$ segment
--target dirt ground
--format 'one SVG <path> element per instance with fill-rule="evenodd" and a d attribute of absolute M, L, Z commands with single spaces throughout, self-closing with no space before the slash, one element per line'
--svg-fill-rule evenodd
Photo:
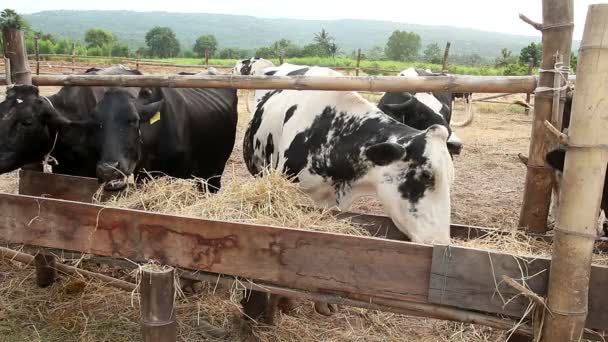
<path fill-rule="evenodd" d="M 4 259 L 0 264 L 0 341 L 128 341 L 139 340 L 137 303 L 130 294 L 93 282 L 67 277 L 49 289 L 37 289 L 33 281 L 34 269 Z M 455 157 L 456 180 L 452 195 L 452 219 L 454 223 L 509 229 L 516 228 L 522 197 L 525 169 L 518 159 L 518 152 L 527 155 L 532 118 L 524 114 L 523 109 L 514 105 L 486 104 L 475 104 L 475 118 L 471 126 L 453 129 L 464 142 L 463 154 Z M 343 308 L 339 314 L 327 319 L 315 314 L 311 304 L 302 301 L 294 313 L 280 315 L 277 328 L 259 329 L 255 334 L 264 341 L 505 341 L 506 333 L 471 325 L 409 317 L 363 309 Z M 200 294 L 179 299 L 177 309 L 180 341 L 217 341 L 205 334 L 197 323 L 201 318 L 236 331 L 238 326 L 234 321 L 239 309 L 234 303 L 234 294 L 227 289 L 205 288 Z M 250 177 L 242 160 L 242 138 L 250 116 L 241 95 L 238 135 L 234 151 L 226 168 L 226 173 L 240 177 Z M 379 203 L 372 199 L 361 199 L 354 204 L 353 211 L 383 213 Z M 0 191 L 16 192 L 18 180 L 14 173 L 0 176 Z M 461 105 L 457 104 L 454 120 L 460 122 L 463 115 Z M 56 92 L 57 88 L 43 88 L 43 94 L 48 95 Z M 239 340 L 241 335 L 233 333 L 223 340 Z M 0 91 L 0 98 L 4 98 L 4 87 Z"/>

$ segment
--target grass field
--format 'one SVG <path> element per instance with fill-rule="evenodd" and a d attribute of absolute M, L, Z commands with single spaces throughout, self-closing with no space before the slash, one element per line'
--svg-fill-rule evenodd
<path fill-rule="evenodd" d="M 379 71 L 369 70 L 365 70 L 366 74 L 388 75 L 392 75 L 399 71 L 412 67 L 428 69 L 435 71 L 440 71 L 443 65 L 420 62 L 404 62 L 381 60 L 383 61 L 362 60 L 360 68 L 379 69 Z M 356 67 L 356 59 L 340 57 L 339 58 L 317 57 L 304 57 L 302 58 L 289 58 L 284 60 L 284 62 L 295 64 L 324 66 L 331 67 Z M 476 66 L 448 65 L 448 72 L 455 74 L 487 76 L 500 76 L 504 74 L 504 68 L 498 68 L 491 66 Z M 189 65 L 204 65 L 204 60 L 200 58 L 168 58 L 166 59 L 141 59 L 145 61 Z M 108 58 L 101 57 L 99 58 L 76 59 L 75 61 L 93 64 L 94 63 L 105 63 L 109 62 L 116 64 L 121 62 L 121 58 Z M 211 65 L 231 67 L 235 65 L 238 59 L 209 59 L 209 64 Z M 64 57 L 60 58 L 52 58 L 52 60 L 62 60 L 67 61 L 70 59 Z M 274 58 L 273 62 L 278 65 L 280 60 Z"/>

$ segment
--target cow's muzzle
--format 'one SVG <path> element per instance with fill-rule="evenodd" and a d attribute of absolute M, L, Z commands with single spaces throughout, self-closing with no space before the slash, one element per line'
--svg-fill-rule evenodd
<path fill-rule="evenodd" d="M 102 183 L 104 183 L 104 189 L 110 191 L 118 191 L 124 189 L 127 185 L 127 175 L 120 170 L 118 161 L 111 163 L 100 163 L 97 165 L 96 172 L 98 180 Z"/>

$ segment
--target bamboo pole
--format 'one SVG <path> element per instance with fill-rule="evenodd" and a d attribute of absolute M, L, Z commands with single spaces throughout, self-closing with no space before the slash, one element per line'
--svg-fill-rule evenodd
<path fill-rule="evenodd" d="M 534 114 L 530 144 L 523 202 L 520 213 L 519 226 L 527 228 L 530 232 L 539 233 L 546 233 L 551 191 L 551 175 L 553 171 L 547 166 L 544 159 L 550 145 L 544 125 L 544 120 L 550 120 L 552 115 L 552 91 L 536 93 L 535 99 Z M 555 66 L 553 57 L 556 53 L 563 54 L 564 64 L 569 65 L 572 40 L 573 24 L 573 0 L 543 0 L 543 24 L 542 39 L 543 57 L 540 69 L 553 70 Z M 542 87 L 553 88 L 553 73 L 547 72 L 540 72 L 538 86 Z"/>
<path fill-rule="evenodd" d="M 83 276 L 89 278 L 93 278 L 104 282 L 105 284 L 122 289 L 126 291 L 132 291 L 136 289 L 136 285 L 129 282 L 86 270 L 60 263 L 54 262 L 53 268 L 63 273 L 78 276 Z M 35 257 L 31 255 L 6 248 L 0 246 L 0 256 L 8 259 L 17 261 L 26 264 L 30 264 L 34 263 Z"/>
<path fill-rule="evenodd" d="M 10 29 L 3 30 L 4 51 L 5 57 L 10 59 L 11 81 L 17 84 L 32 84 L 32 77 L 27 57 L 24 35 L 24 32 L 20 30 Z"/>
<path fill-rule="evenodd" d="M 5 85 L 9 85 L 13 84 L 11 77 L 11 74 L 10 61 L 8 58 L 4 58 L 5 63 L 4 68 L 5 66 Z"/>
<path fill-rule="evenodd" d="M 359 76 L 359 72 L 361 71 L 360 65 L 361 67 L 361 49 L 358 49 L 357 52 L 357 69 L 355 69 L 355 76 Z"/>
<path fill-rule="evenodd" d="M 588 294 L 591 260 L 596 232 L 596 226 L 608 158 L 608 151 L 600 145 L 606 146 L 608 142 L 608 122 L 604 116 L 608 111 L 608 103 L 605 99 L 605 95 L 608 91 L 608 25 L 608 3 L 589 7 L 578 59 L 576 90 L 573 100 L 573 112 L 577 114 L 572 116 L 569 131 L 569 148 L 566 156 L 560 198 L 560 204 L 555 232 L 547 301 L 547 311 L 543 328 L 542 341 L 578 341 L 582 336 L 588 309 Z M 583 149 L 575 146 L 588 146 Z"/>
<path fill-rule="evenodd" d="M 145 342 L 169 342 L 177 340 L 177 327 L 175 318 L 174 301 L 174 280 L 175 272 L 174 268 L 167 266 L 163 267 L 151 264 L 148 264 L 140 267 L 141 274 L 140 289 L 140 315 L 142 330 L 142 340 Z"/>
<path fill-rule="evenodd" d="M 451 42 L 447 42 L 444 52 L 443 60 L 442 65 L 442 72 L 447 72 L 448 66 L 449 51 L 451 46 Z"/>
<path fill-rule="evenodd" d="M 39 37 L 37 34 L 34 38 L 35 59 L 36 61 L 36 75 L 39 75 L 40 73 L 40 65 L 39 46 Z"/>
<path fill-rule="evenodd" d="M 41 86 L 91 86 L 152 87 L 221 88 L 259 89 L 333 90 L 338 91 L 419 91 L 429 92 L 445 90 L 456 92 L 499 93 L 522 93 L 533 91 L 536 86 L 536 78 L 527 76 L 440 76 L 418 77 L 386 76 L 340 76 L 336 77 L 324 76 L 273 76 L 221 75 L 71 75 L 55 75 L 45 76 L 41 75 L 34 78 L 34 84 Z"/>
<path fill-rule="evenodd" d="M 528 62 L 528 75 L 532 75 L 533 73 L 533 69 L 534 65 L 533 60 L 531 57 Z M 531 93 L 527 93 L 526 96 L 526 103 L 530 106 L 531 102 Z M 531 107 L 527 107 L 525 110 L 525 114 L 528 115 L 530 114 L 530 109 Z"/>
<path fill-rule="evenodd" d="M 71 61 L 72 69 L 72 73 L 75 73 L 75 42 L 73 42 L 72 46 Z"/>

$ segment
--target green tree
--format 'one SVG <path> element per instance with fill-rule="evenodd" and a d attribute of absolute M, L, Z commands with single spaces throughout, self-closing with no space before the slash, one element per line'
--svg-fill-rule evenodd
<path fill-rule="evenodd" d="M 86 31 L 84 40 L 87 45 L 87 48 L 91 48 L 96 47 L 100 48 L 106 46 L 110 46 L 114 44 L 116 40 L 112 33 L 102 29 L 97 28 L 93 28 Z"/>
<path fill-rule="evenodd" d="M 314 34 L 313 40 L 317 46 L 316 51 L 318 56 L 323 57 L 331 56 L 334 57 L 338 53 L 339 49 L 338 45 L 334 42 L 334 38 L 324 28 L 319 32 Z"/>
<path fill-rule="evenodd" d="M 520 63 L 527 65 L 531 58 L 535 67 L 539 67 L 542 59 L 542 43 L 535 44 L 537 43 L 532 43 L 521 50 L 519 59 Z"/>
<path fill-rule="evenodd" d="M 385 58 L 385 54 L 384 49 L 380 46 L 374 46 L 365 54 L 367 59 L 372 60 L 381 60 Z"/>
<path fill-rule="evenodd" d="M 386 45 L 385 52 L 386 56 L 391 60 L 404 61 L 412 61 L 418 56 L 421 45 L 421 39 L 419 35 L 413 32 L 395 30 L 391 35 Z"/>
<path fill-rule="evenodd" d="M 129 57 L 130 53 L 128 45 L 124 44 L 121 44 L 117 43 L 112 46 L 111 51 L 111 56 L 118 57 Z"/>
<path fill-rule="evenodd" d="M 503 48 L 499 57 L 496 58 L 495 62 L 495 66 L 498 67 L 504 67 L 510 64 L 516 63 L 517 57 L 513 56 L 511 51 L 507 48 Z"/>
<path fill-rule="evenodd" d="M 146 43 L 148 47 L 148 53 L 152 56 L 163 58 L 168 58 L 177 56 L 180 50 L 180 46 L 174 32 L 168 27 L 161 27 L 157 26 L 148 31 L 145 37 Z"/>
<path fill-rule="evenodd" d="M 15 11 L 7 8 L 0 13 L 0 29 L 4 30 L 6 29 L 10 29 L 25 30 L 29 28 L 29 26 L 23 18 Z"/>
<path fill-rule="evenodd" d="M 205 50 L 208 50 L 209 57 L 214 56 L 216 52 L 218 44 L 217 40 L 214 35 L 203 35 L 198 38 L 192 50 L 197 53 L 199 57 L 205 57 Z"/>
<path fill-rule="evenodd" d="M 427 45 L 423 53 L 424 61 L 434 64 L 438 64 L 442 63 L 443 58 L 442 57 L 442 51 L 441 49 L 437 43 L 432 43 Z"/>

